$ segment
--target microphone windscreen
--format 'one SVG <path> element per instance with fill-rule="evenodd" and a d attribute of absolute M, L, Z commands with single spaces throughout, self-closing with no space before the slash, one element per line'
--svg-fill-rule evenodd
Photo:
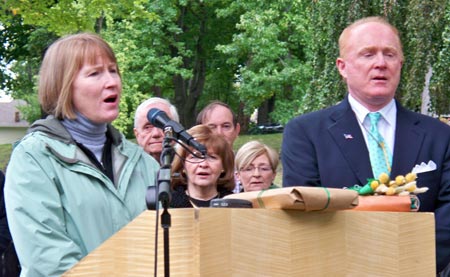
<path fill-rule="evenodd" d="M 165 125 L 171 120 L 165 112 L 161 110 L 156 108 L 151 108 L 147 114 L 147 118 L 150 123 L 156 127 L 160 128 L 164 128 Z"/>

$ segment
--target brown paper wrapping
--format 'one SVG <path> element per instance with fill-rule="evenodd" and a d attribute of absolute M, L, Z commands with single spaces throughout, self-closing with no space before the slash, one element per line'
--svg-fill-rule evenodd
<path fill-rule="evenodd" d="M 419 207 L 417 195 L 399 196 L 398 195 L 394 196 L 379 195 L 375 196 L 359 196 L 359 205 L 352 210 L 365 211 L 383 211 L 404 212 L 417 211 Z M 414 209 L 411 208 L 412 201 L 417 201 L 417 207 Z"/>
<path fill-rule="evenodd" d="M 351 209 L 358 205 L 358 193 L 352 190 L 320 187 L 306 187 L 299 186 L 295 187 L 291 187 L 272 189 L 260 191 L 247 192 L 229 195 L 223 198 L 228 199 L 242 199 L 251 201 L 254 208 L 283 209 L 290 209 L 308 211 L 318 211 L 322 210 L 333 211 L 338 210 Z"/>

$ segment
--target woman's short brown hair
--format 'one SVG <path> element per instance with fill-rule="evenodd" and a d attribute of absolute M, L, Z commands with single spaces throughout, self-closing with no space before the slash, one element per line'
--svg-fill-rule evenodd
<path fill-rule="evenodd" d="M 197 125 L 186 131 L 195 138 L 195 140 L 204 145 L 206 149 L 215 153 L 221 158 L 223 168 L 223 172 L 220 176 L 217 182 L 218 187 L 222 186 L 231 191 L 235 187 L 234 176 L 234 154 L 231 145 L 227 142 L 223 136 L 213 133 L 209 127 L 205 125 Z M 183 173 L 185 159 L 188 154 L 187 150 L 179 145 L 177 145 L 175 158 L 172 164 L 172 170 L 175 176 L 172 181 L 172 187 L 183 185 L 187 185 L 186 177 Z"/>
<path fill-rule="evenodd" d="M 111 47 L 98 35 L 90 33 L 79 33 L 60 38 L 51 45 L 46 52 L 40 68 L 38 91 L 40 103 L 44 112 L 53 115 L 59 119 L 67 118 L 72 119 L 76 117 L 72 101 L 73 90 L 72 85 L 79 71 L 84 63 L 94 64 L 98 56 L 104 57 L 110 61 L 117 64 L 115 55 Z"/>

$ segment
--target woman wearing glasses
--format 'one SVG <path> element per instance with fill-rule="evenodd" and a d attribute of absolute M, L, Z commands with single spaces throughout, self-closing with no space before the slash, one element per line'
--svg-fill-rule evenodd
<path fill-rule="evenodd" d="M 206 147 L 207 151 L 207 155 L 203 157 L 200 153 L 196 153 L 194 149 L 181 147 L 181 145 L 177 145 L 176 154 L 172 166 L 172 170 L 175 176 L 172 180 L 172 200 L 170 206 L 173 208 L 209 207 L 211 199 L 221 198 L 231 193 L 234 186 L 234 155 L 231 145 L 220 135 L 214 134 L 206 125 L 197 125 L 186 131 L 191 135 L 200 143 Z"/>
<path fill-rule="evenodd" d="M 279 163 L 279 155 L 274 149 L 258 141 L 250 141 L 243 145 L 236 154 L 235 163 L 237 169 L 236 176 L 239 181 L 244 192 L 255 191 L 266 189 L 278 188 L 273 182 L 277 173 L 276 171 Z"/>

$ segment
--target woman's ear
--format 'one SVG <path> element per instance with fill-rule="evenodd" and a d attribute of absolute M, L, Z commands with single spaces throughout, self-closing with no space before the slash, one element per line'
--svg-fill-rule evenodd
<path fill-rule="evenodd" d="M 236 170 L 234 173 L 235 179 L 239 181 L 240 184 L 241 182 L 239 171 Z"/>

